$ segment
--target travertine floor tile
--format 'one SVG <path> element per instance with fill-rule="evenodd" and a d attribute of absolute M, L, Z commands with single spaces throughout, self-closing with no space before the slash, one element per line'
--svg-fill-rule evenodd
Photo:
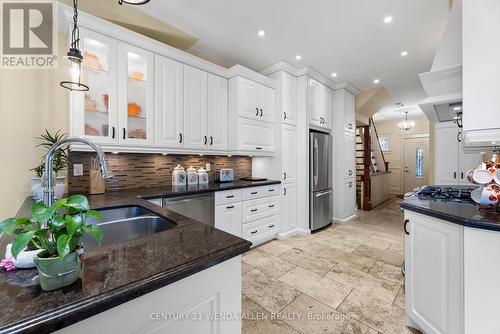
<path fill-rule="evenodd" d="M 242 269 L 242 274 L 243 274 L 253 269 L 253 267 L 249 265 L 244 262 L 243 261 L 241 265 Z"/>
<path fill-rule="evenodd" d="M 268 253 L 262 251 L 257 248 L 252 251 L 247 253 L 242 256 L 242 262 L 247 264 L 277 279 L 287 272 L 291 270 L 297 266 L 293 264 Z"/>
<path fill-rule="evenodd" d="M 395 299 L 393 304 L 403 309 L 405 309 L 405 293 L 404 286 L 401 286 L 400 290 L 399 290 L 398 294 Z"/>
<path fill-rule="evenodd" d="M 319 257 L 296 248 L 280 255 L 279 258 L 289 262 L 307 269 L 311 271 L 322 275 L 327 272 L 338 263 L 331 259 L 323 258 Z"/>
<path fill-rule="evenodd" d="M 284 283 L 316 299 L 333 308 L 337 308 L 349 293 L 352 289 L 340 283 L 330 279 L 321 276 L 303 268 L 297 267 L 280 278 L 279 280 Z"/>
<path fill-rule="evenodd" d="M 369 273 L 394 282 L 401 282 L 404 280 L 404 276 L 402 274 L 401 270 L 401 266 L 396 266 L 382 262 L 378 261 L 380 262 L 376 262 L 374 266 L 370 269 Z"/>
<path fill-rule="evenodd" d="M 272 313 L 276 313 L 280 311 L 300 294 L 299 291 L 265 274 L 258 270 L 254 269 L 242 275 L 242 293 L 267 310 Z"/>
<path fill-rule="evenodd" d="M 347 235 L 343 238 L 348 241 L 349 241 L 370 247 L 378 249 L 383 251 L 387 250 L 390 246 L 390 242 L 374 238 L 373 236 L 367 236 L 362 234 L 358 234 L 352 233 Z"/>
<path fill-rule="evenodd" d="M 325 232 L 323 233 L 319 233 L 311 235 L 311 239 L 316 242 L 332 248 L 335 248 L 347 252 L 351 252 L 355 250 L 360 244 L 360 243 L 344 240 L 345 234 L 343 233 L 339 235 L 332 233 Z"/>
<path fill-rule="evenodd" d="M 249 334 L 260 334 L 264 333 L 275 334 L 299 334 L 298 332 L 282 321 L 279 320 L 274 317 L 267 311 L 245 296 L 243 296 L 242 305 L 242 313 L 243 317 L 242 322 L 242 333 Z"/>
<path fill-rule="evenodd" d="M 323 334 L 327 333 L 344 334 L 378 334 L 376 331 L 361 323 L 344 315 L 332 308 L 306 295 L 302 294 L 282 311 L 283 321 L 302 333 L 313 334 Z M 301 315 L 301 317 L 297 317 L 294 315 Z"/>
<path fill-rule="evenodd" d="M 370 258 L 363 255 L 361 256 L 346 252 L 333 248 L 329 248 L 317 254 L 318 257 L 324 258 L 338 263 L 353 264 L 359 269 L 364 271 L 368 271 L 375 264 L 376 260 Z M 363 246 L 359 246 L 358 248 Z"/>
<path fill-rule="evenodd" d="M 317 243 L 311 240 L 311 236 L 296 236 L 283 240 L 279 240 L 278 242 L 289 246 L 295 248 L 302 250 L 302 251 L 314 254 L 323 250 L 327 248 L 327 246 Z"/>
<path fill-rule="evenodd" d="M 362 245 L 355 249 L 352 254 L 357 255 L 362 257 L 374 259 L 376 261 L 380 261 L 397 266 L 400 266 L 402 263 L 404 258 L 402 254 L 395 253 L 387 251 L 383 251 L 379 249 Z"/>
<path fill-rule="evenodd" d="M 275 240 L 274 240 L 259 246 L 258 249 L 271 254 L 277 256 L 288 251 L 292 249 L 293 247 L 286 245 Z"/>

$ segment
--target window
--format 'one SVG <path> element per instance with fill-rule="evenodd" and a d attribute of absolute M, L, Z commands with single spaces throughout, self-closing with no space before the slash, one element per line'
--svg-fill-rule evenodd
<path fill-rule="evenodd" d="M 382 151 L 385 152 L 390 150 L 389 147 L 389 137 L 385 137 L 387 136 L 383 137 L 379 137 L 379 143 Z"/>
<path fill-rule="evenodd" d="M 423 148 L 417 147 L 416 150 L 416 178 L 424 178 L 424 152 Z"/>

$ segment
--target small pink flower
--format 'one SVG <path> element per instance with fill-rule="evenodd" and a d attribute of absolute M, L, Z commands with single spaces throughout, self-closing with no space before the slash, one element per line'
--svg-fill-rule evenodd
<path fill-rule="evenodd" d="M 11 271 L 17 269 L 12 261 L 13 260 L 8 259 L 4 259 L 0 261 L 0 267 L 1 269 L 5 269 L 7 271 Z"/>

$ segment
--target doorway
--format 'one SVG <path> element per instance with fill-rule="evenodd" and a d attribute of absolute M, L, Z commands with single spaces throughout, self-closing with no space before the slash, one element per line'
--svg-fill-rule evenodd
<path fill-rule="evenodd" d="M 403 165 L 404 193 L 409 192 L 418 187 L 420 187 L 429 183 L 429 137 L 420 137 L 418 138 L 404 138 L 403 143 L 403 150 L 404 154 Z"/>

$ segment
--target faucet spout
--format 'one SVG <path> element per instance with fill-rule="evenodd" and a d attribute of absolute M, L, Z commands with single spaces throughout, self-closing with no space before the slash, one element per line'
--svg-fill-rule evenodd
<path fill-rule="evenodd" d="M 54 155 L 57 151 L 66 145 L 73 143 L 82 143 L 87 145 L 91 147 L 97 154 L 100 165 L 101 173 L 104 179 L 108 179 L 114 176 L 109 168 L 106 156 L 103 150 L 94 142 L 90 140 L 82 138 L 74 137 L 68 137 L 54 144 L 49 150 L 45 158 L 45 164 L 44 179 L 45 183 L 44 194 L 44 204 L 48 207 L 54 204 L 54 193 L 53 184 L 52 167 Z"/>

